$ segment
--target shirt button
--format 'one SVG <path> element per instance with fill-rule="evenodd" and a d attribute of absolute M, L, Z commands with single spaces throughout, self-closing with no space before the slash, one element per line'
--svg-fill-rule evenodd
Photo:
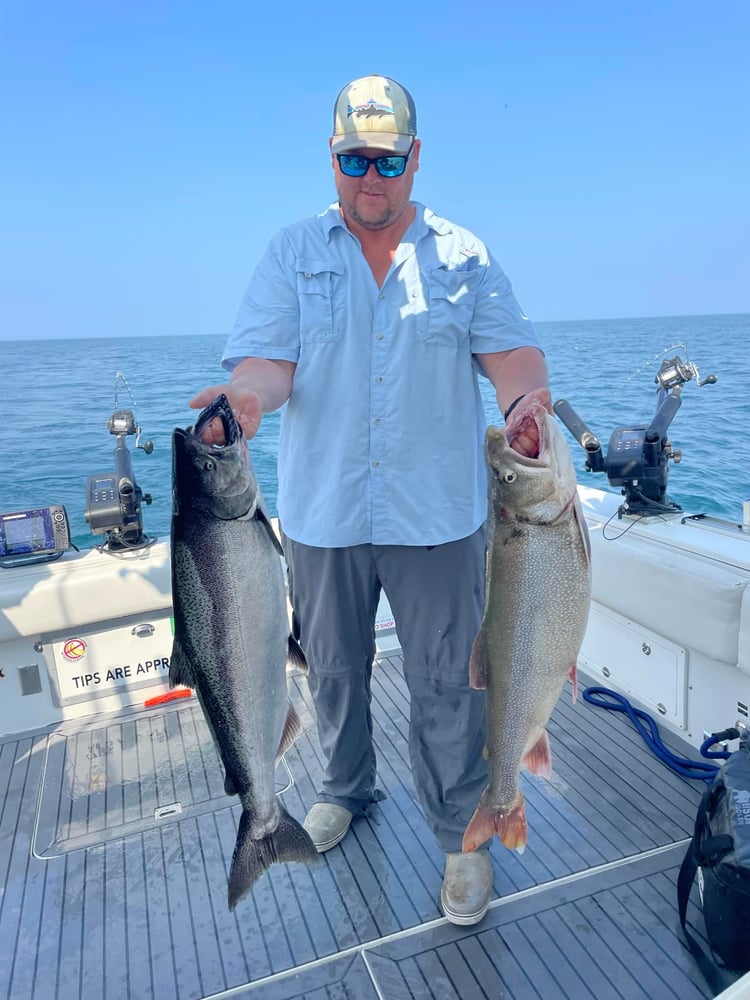
<path fill-rule="evenodd" d="M 372 462 L 372 466 L 375 468 L 379 467 L 379 461 L 375 460 Z"/>
<path fill-rule="evenodd" d="M 381 376 L 376 376 L 375 378 L 375 382 L 378 383 L 382 383 L 383 379 L 383 377 Z"/>
<path fill-rule="evenodd" d="M 381 418 L 376 418 L 374 419 L 374 423 L 376 426 L 380 426 L 381 424 Z"/>
<path fill-rule="evenodd" d="M 381 341 L 384 339 L 384 335 L 381 333 L 376 335 L 376 339 L 377 341 Z"/>
<path fill-rule="evenodd" d="M 384 300 L 385 297 L 384 294 L 381 293 L 379 296 L 380 301 L 381 300 Z"/>

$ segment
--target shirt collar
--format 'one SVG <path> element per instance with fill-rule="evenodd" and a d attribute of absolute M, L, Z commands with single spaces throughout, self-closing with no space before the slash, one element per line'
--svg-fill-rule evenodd
<path fill-rule="evenodd" d="M 433 230 L 439 235 L 450 235 L 454 230 L 453 225 L 448 221 L 438 216 L 429 209 L 420 204 L 416 203 L 418 214 L 423 217 L 425 227 Z"/>
<path fill-rule="evenodd" d="M 319 215 L 327 241 L 330 242 L 331 234 L 335 228 L 347 228 L 340 210 L 338 202 L 334 202 L 328 206 L 326 210 Z"/>

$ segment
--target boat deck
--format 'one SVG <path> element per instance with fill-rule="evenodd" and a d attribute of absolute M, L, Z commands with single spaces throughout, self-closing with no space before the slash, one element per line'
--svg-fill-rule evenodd
<path fill-rule="evenodd" d="M 196 699 L 64 726 L 0 742 L 0 996 L 20 1000 L 258 997 L 267 1000 L 453 998 L 688 999 L 712 996 L 681 939 L 676 906 L 676 879 L 704 784 L 674 775 L 649 752 L 624 715 L 571 701 L 567 687 L 549 725 L 554 769 L 551 781 L 524 775 L 530 843 L 522 856 L 493 843 L 494 898 L 486 918 L 475 927 L 457 928 L 441 917 L 442 860 L 416 801 L 407 757 L 408 700 L 399 653 L 381 656 L 374 671 L 373 696 L 380 787 L 387 796 L 314 866 L 276 864 L 232 914 L 226 906 L 226 883 L 240 807 L 223 793 L 221 769 Z M 300 819 L 314 801 L 321 763 L 305 678 L 290 674 L 291 694 L 307 728 L 276 773 L 285 806 Z M 702 918 L 692 901 L 688 919 L 701 941 Z M 686 744 L 676 750 L 696 756 Z"/>

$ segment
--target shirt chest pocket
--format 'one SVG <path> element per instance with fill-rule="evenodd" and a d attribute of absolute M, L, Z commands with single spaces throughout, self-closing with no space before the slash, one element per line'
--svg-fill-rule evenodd
<path fill-rule="evenodd" d="M 436 269 L 428 274 L 429 305 L 427 323 L 424 329 L 424 340 L 428 345 L 447 348 L 455 348 L 468 342 L 470 328 L 474 312 L 476 297 L 477 274 L 476 270 L 452 270 Z"/>
<path fill-rule="evenodd" d="M 338 264 L 326 261 L 299 257 L 296 263 L 296 284 L 299 304 L 300 322 L 300 343 L 328 342 L 341 339 L 343 332 L 343 322 L 341 317 L 337 317 L 336 287 L 343 273 L 343 268 Z"/>

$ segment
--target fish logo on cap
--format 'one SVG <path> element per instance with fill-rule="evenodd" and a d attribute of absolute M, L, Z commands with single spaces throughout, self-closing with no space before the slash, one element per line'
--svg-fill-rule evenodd
<path fill-rule="evenodd" d="M 376 102 L 373 98 L 367 102 L 356 106 L 347 105 L 347 117 L 351 117 L 352 114 L 362 117 L 381 117 L 387 114 L 394 114 L 394 109 L 390 106 Z"/>

